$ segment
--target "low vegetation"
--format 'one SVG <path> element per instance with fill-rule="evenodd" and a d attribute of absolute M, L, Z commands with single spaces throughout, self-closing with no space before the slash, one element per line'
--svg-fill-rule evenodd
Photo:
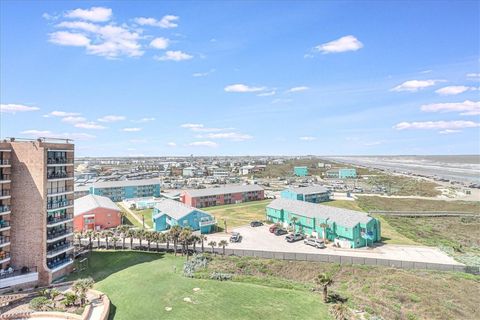
<path fill-rule="evenodd" d="M 273 200 L 263 200 L 261 201 L 255 201 L 244 203 L 212 207 L 204 208 L 202 209 L 214 215 L 218 222 L 218 226 L 221 231 L 224 227 L 224 219 L 227 224 L 227 232 L 232 228 L 249 224 L 252 220 L 257 220 L 264 221 L 266 216 L 265 207 Z"/>
<path fill-rule="evenodd" d="M 440 211 L 463 212 L 470 212 L 480 214 L 480 201 L 475 202 L 469 201 L 455 201 L 433 200 L 409 198 L 392 198 L 373 196 L 358 196 L 357 204 L 360 208 L 367 212 L 375 210 L 398 211 Z"/>
<path fill-rule="evenodd" d="M 369 177 L 365 182 L 372 187 L 376 186 L 386 188 L 386 192 L 391 195 L 406 196 L 415 196 L 434 197 L 440 195 L 442 192 L 436 189 L 439 185 L 433 182 L 423 180 L 410 177 L 394 175 L 388 175 L 382 174 Z"/>

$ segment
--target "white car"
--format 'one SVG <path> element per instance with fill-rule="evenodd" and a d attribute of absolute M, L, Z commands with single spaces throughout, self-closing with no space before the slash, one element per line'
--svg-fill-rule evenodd
<path fill-rule="evenodd" d="M 317 248 L 320 249 L 326 248 L 324 240 L 315 238 L 308 238 L 304 240 L 304 244 L 312 246 Z"/>

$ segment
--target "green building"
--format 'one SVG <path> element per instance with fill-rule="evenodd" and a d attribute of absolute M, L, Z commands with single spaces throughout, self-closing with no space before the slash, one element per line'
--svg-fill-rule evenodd
<path fill-rule="evenodd" d="M 274 199 L 266 208 L 266 212 L 267 220 L 275 223 L 279 223 L 286 227 L 295 227 L 296 231 L 320 238 L 327 239 L 335 243 L 341 247 L 356 248 L 372 244 L 381 240 L 381 229 L 380 222 L 366 213 L 318 204 L 302 201 L 287 199 Z"/>
<path fill-rule="evenodd" d="M 308 167 L 304 166 L 298 166 L 294 167 L 294 175 L 301 177 L 309 175 L 308 174 Z"/>

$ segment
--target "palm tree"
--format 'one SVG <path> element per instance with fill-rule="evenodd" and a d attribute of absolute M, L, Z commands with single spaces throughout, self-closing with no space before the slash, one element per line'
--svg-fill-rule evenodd
<path fill-rule="evenodd" d="M 101 233 L 97 231 L 93 231 L 93 238 L 97 240 L 97 249 L 101 248 L 100 247 Z"/>
<path fill-rule="evenodd" d="M 142 229 L 137 229 L 135 235 L 136 233 L 136 237 L 139 241 L 140 251 L 142 247 L 142 241 L 145 237 L 145 231 Z"/>
<path fill-rule="evenodd" d="M 221 240 L 218 244 L 218 246 L 223 248 L 223 255 L 225 255 L 225 247 L 228 246 L 228 242 L 225 240 Z"/>
<path fill-rule="evenodd" d="M 125 241 L 128 231 L 130 228 L 126 225 L 121 225 L 117 227 L 117 230 L 119 234 L 122 238 L 122 250 L 126 249 L 125 248 Z"/>
<path fill-rule="evenodd" d="M 201 245 L 201 249 L 203 254 L 204 252 L 204 242 L 207 241 L 207 237 L 203 235 L 200 235 Z"/>
<path fill-rule="evenodd" d="M 81 247 L 81 240 L 83 235 L 81 231 L 77 231 L 76 233 L 75 231 L 75 236 L 78 241 L 79 246 Z"/>
<path fill-rule="evenodd" d="M 207 244 L 212 247 L 212 254 L 216 253 L 214 251 L 214 247 L 218 244 L 214 241 L 211 241 Z"/>
<path fill-rule="evenodd" d="M 159 243 L 161 243 L 165 242 L 165 234 L 157 231 L 154 231 L 154 240 L 156 244 L 157 253 L 159 250 Z"/>
<path fill-rule="evenodd" d="M 296 223 L 298 220 L 298 218 L 296 217 L 292 217 L 291 220 L 291 224 L 293 225 L 294 233 L 296 233 Z"/>
<path fill-rule="evenodd" d="M 86 294 L 89 289 L 93 287 L 94 282 L 92 278 L 88 278 L 84 279 L 81 279 L 74 282 L 72 286 L 72 289 L 75 293 L 80 299 L 80 302 L 81 306 L 85 305 L 86 295 Z"/>
<path fill-rule="evenodd" d="M 166 233 L 163 233 L 165 239 L 166 245 L 166 251 L 168 252 L 171 239 L 171 234 L 170 236 L 169 232 L 164 232 Z"/>
<path fill-rule="evenodd" d="M 147 243 L 148 249 L 146 250 L 150 251 L 150 245 L 152 240 L 154 240 L 154 233 L 151 231 L 144 231 L 144 237 L 147 241 Z"/>
<path fill-rule="evenodd" d="M 179 239 L 182 244 L 182 249 L 187 252 L 187 260 L 188 258 L 188 247 L 191 241 L 192 241 L 191 236 L 192 238 L 192 231 L 190 228 L 186 227 L 181 230 L 179 237 Z"/>
<path fill-rule="evenodd" d="M 103 230 L 101 234 L 105 239 L 106 243 L 106 248 L 108 251 L 109 247 L 109 241 L 108 243 L 109 237 L 113 236 L 113 232 L 110 230 Z"/>
<path fill-rule="evenodd" d="M 317 286 L 323 287 L 323 296 L 324 302 L 327 302 L 328 300 L 328 285 L 329 287 L 332 283 L 333 285 L 333 279 L 330 274 L 326 273 L 321 273 L 315 278 L 315 282 Z"/>
<path fill-rule="evenodd" d="M 124 219 L 126 216 L 126 212 L 123 210 L 120 211 L 121 222 L 121 226 L 125 225 L 124 224 Z"/>
<path fill-rule="evenodd" d="M 113 243 L 113 249 L 116 250 L 116 243 L 118 242 L 119 238 L 114 235 L 111 239 Z"/>
<path fill-rule="evenodd" d="M 196 253 L 196 244 L 200 242 L 200 237 L 198 235 L 194 234 L 192 234 L 191 239 L 191 240 L 193 247 L 193 252 Z"/>
<path fill-rule="evenodd" d="M 174 253 L 176 257 L 177 251 L 177 246 L 181 229 L 178 225 L 176 225 L 170 228 L 169 233 L 173 241 L 174 245 Z"/>
<path fill-rule="evenodd" d="M 136 235 L 136 231 L 134 229 L 130 228 L 129 228 L 126 234 L 126 236 L 130 238 L 130 249 L 133 250 L 133 240 Z"/>
<path fill-rule="evenodd" d="M 89 230 L 85 232 L 85 236 L 88 237 L 89 241 L 89 248 L 91 252 L 92 249 L 92 239 L 94 235 L 94 232 L 91 230 Z"/>

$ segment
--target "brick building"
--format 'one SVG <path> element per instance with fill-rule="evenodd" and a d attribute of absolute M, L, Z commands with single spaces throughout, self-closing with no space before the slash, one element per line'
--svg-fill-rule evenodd
<path fill-rule="evenodd" d="M 0 141 L 2 165 L 0 169 L 1 194 L 0 231 L 0 257 L 4 257 L 0 261 L 0 288 L 15 286 L 28 286 L 36 284 L 45 285 L 71 271 L 73 262 L 73 174 L 74 146 L 69 140 L 40 138 L 36 140 L 11 139 Z"/>

